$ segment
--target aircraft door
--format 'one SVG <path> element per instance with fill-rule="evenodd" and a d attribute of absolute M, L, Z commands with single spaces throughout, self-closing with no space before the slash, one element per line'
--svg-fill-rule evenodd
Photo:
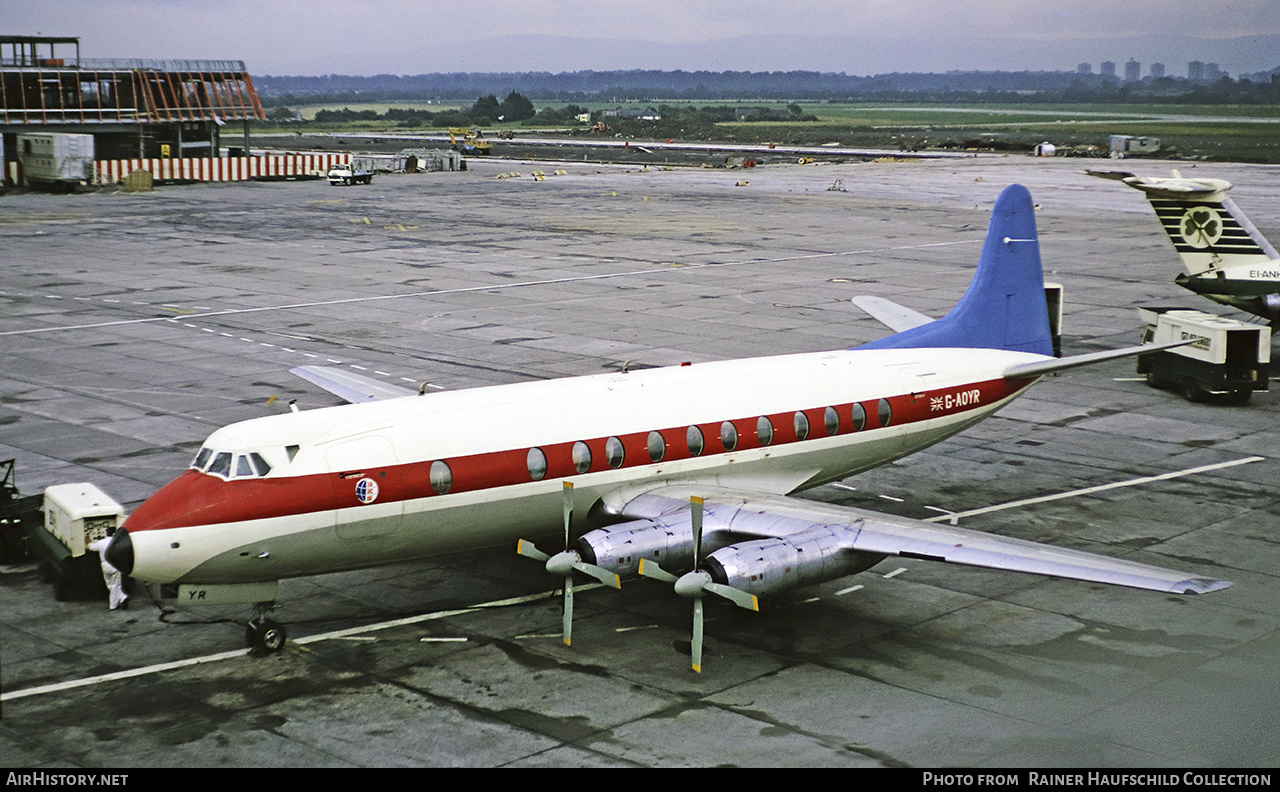
<path fill-rule="evenodd" d="M 934 387 L 937 376 L 933 368 L 922 368 L 918 366 L 910 365 L 901 368 L 899 372 L 904 394 L 901 405 L 893 405 L 897 414 L 891 417 L 891 425 L 918 421 L 930 417 L 931 409 L 929 391 Z M 899 437 L 904 447 L 913 449 L 928 444 L 913 442 L 916 436 L 914 432 L 904 432 Z"/>
<path fill-rule="evenodd" d="M 402 522 L 403 504 L 400 500 L 388 500 L 387 496 L 396 483 L 388 478 L 394 476 L 397 459 L 392 445 L 386 437 L 379 435 L 366 435 L 337 443 L 326 451 L 326 460 L 329 466 L 336 505 L 336 531 L 339 537 L 346 539 L 365 539 L 387 535 L 397 530 Z"/>

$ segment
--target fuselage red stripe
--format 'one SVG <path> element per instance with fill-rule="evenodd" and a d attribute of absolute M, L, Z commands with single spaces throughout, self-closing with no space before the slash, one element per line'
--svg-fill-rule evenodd
<path fill-rule="evenodd" d="M 432 488 L 430 477 L 431 460 L 300 476 L 235 479 L 231 480 L 193 470 L 186 471 L 142 504 L 128 519 L 125 527 L 134 531 L 229 523 L 358 507 L 363 504 L 356 492 L 357 483 L 366 477 L 377 484 L 377 496 L 371 503 L 388 503 L 439 496 Z M 799 438 L 795 430 L 795 412 L 766 414 L 773 427 L 773 437 L 767 445 L 776 446 L 881 429 L 880 401 L 888 402 L 891 426 L 907 425 L 984 408 L 1025 388 L 1033 381 L 998 379 L 833 406 L 840 420 L 836 433 L 827 434 L 824 406 L 802 409 L 809 426 L 806 439 Z M 453 475 L 448 495 L 530 483 L 532 479 L 527 466 L 528 447 L 446 458 Z M 704 440 L 702 453 L 692 454 L 686 442 L 687 425 L 659 430 L 666 444 L 662 460 L 653 462 L 648 451 L 649 431 L 617 435 L 625 451 L 621 470 L 730 453 L 721 442 L 721 422 L 697 423 Z M 591 467 L 582 474 L 574 466 L 572 451 L 576 439 L 539 446 L 548 460 L 544 479 L 570 478 L 611 470 L 606 451 L 607 436 L 584 440 L 591 452 Z M 756 430 L 759 416 L 732 419 L 738 437 L 733 453 L 763 447 Z M 855 429 L 852 410 L 859 403 L 865 412 L 864 426 Z"/>

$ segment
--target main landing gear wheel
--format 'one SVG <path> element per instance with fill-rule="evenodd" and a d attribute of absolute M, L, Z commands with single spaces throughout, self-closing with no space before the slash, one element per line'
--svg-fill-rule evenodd
<path fill-rule="evenodd" d="M 269 617 L 274 609 L 274 603 L 259 603 L 254 606 L 254 613 L 247 625 L 245 633 L 246 645 L 256 652 L 271 653 L 277 652 L 284 647 L 288 635 L 283 625 Z"/>

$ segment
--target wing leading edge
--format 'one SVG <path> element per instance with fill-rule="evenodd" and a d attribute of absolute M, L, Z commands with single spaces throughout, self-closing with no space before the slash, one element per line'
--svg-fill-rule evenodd
<path fill-rule="evenodd" d="M 776 583 L 791 573 L 786 567 L 747 569 L 740 564 L 741 558 L 788 558 L 790 554 L 774 552 L 779 542 L 791 545 L 805 564 L 824 552 L 830 559 L 819 579 L 811 575 L 798 575 L 794 585 L 806 585 L 854 573 L 889 555 L 1130 587 L 1177 594 L 1207 593 L 1230 587 L 1229 582 L 1147 564 L 983 532 L 797 499 L 699 488 L 705 502 L 704 543 L 717 548 L 709 558 L 719 560 L 725 579 L 716 581 L 757 595 L 780 589 Z M 643 519 L 668 518 L 689 505 L 684 490 L 673 488 L 652 492 L 632 500 L 622 509 L 625 516 Z M 752 574 L 773 582 L 767 586 L 758 585 Z M 735 577 L 735 569 L 745 569 L 741 580 Z"/>

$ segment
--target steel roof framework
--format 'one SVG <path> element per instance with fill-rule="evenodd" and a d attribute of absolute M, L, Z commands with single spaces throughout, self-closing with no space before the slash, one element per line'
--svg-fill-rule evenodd
<path fill-rule="evenodd" d="M 9 61 L 0 63 L 0 124 L 77 124 L 212 122 L 262 120 L 266 116 L 242 61 L 106 61 L 78 60 L 73 68 L 53 60 L 31 63 Z"/>

